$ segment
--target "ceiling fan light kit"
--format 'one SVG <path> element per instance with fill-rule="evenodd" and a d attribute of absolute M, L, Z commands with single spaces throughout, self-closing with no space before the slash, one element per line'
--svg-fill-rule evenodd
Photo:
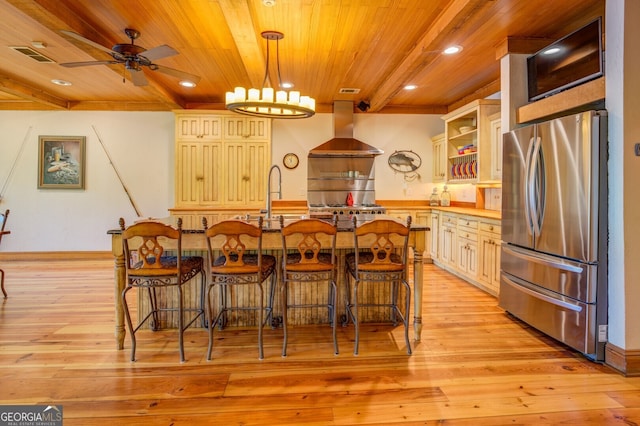
<path fill-rule="evenodd" d="M 274 31 L 266 31 L 261 34 L 267 41 L 267 54 L 265 72 L 262 89 L 251 88 L 247 90 L 243 87 L 236 87 L 233 92 L 226 92 L 225 99 L 226 108 L 237 113 L 248 115 L 271 118 L 284 118 L 288 119 L 312 117 L 315 113 L 315 98 L 301 95 L 299 91 L 275 90 L 271 87 L 266 87 L 267 80 L 269 75 L 269 41 L 276 40 L 276 53 L 277 73 L 279 88 L 283 87 L 280 74 L 278 41 L 285 37 L 282 33 Z"/>

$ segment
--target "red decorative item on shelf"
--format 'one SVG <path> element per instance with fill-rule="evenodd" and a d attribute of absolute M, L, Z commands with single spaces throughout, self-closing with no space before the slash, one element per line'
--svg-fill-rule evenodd
<path fill-rule="evenodd" d="M 347 206 L 353 206 L 354 202 L 353 197 L 351 192 L 347 195 L 346 202 Z"/>

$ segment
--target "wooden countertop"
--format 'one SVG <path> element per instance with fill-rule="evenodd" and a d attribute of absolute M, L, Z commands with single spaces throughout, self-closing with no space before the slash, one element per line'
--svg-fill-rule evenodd
<path fill-rule="evenodd" d="M 433 207 L 428 205 L 428 200 L 376 200 L 377 203 L 383 206 L 388 210 L 409 209 L 407 210 L 426 211 L 435 210 L 475 216 L 498 220 L 501 220 L 501 212 L 493 210 L 480 209 L 473 207 L 473 203 L 455 203 L 450 207 Z M 273 200 L 272 208 L 276 214 L 280 213 L 295 212 L 295 213 L 302 212 L 307 210 L 307 204 L 306 200 Z M 209 211 L 237 211 L 243 208 L 236 206 L 228 207 L 193 207 L 173 208 L 168 210 L 175 212 L 186 211 L 198 211 L 202 212 Z M 245 208 L 244 211 L 253 214 L 258 214 L 261 208 Z"/>

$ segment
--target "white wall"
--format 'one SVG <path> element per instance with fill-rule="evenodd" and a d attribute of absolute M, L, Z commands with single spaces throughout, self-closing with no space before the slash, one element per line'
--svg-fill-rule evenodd
<path fill-rule="evenodd" d="M 393 200 L 428 199 L 433 186 L 431 182 L 432 170 L 432 154 L 431 137 L 444 132 L 444 123 L 438 115 L 385 114 L 365 114 L 354 114 L 354 137 L 385 152 L 375 159 L 376 185 L 376 199 Z M 311 118 L 303 120 L 273 120 L 273 131 L 272 162 L 281 166 L 283 175 L 283 199 L 306 199 L 307 162 L 306 158 L 309 150 L 334 137 L 333 114 L 317 114 Z M 388 158 L 397 150 L 411 150 L 418 154 L 422 160 L 422 165 L 417 171 L 421 178 L 405 182 L 403 174 L 394 172 L 388 165 Z M 288 170 L 282 167 L 282 157 L 289 152 L 297 153 L 301 161 L 300 166 L 294 170 Z M 475 191 L 471 201 L 475 201 Z"/>
<path fill-rule="evenodd" d="M 105 231 L 118 227 L 118 217 L 124 217 L 129 223 L 137 216 L 94 130 L 95 127 L 138 208 L 143 216 L 164 217 L 168 215 L 167 208 L 173 204 L 174 117 L 172 112 L 80 112 L 58 111 L 2 111 L 0 115 L 2 132 L 0 136 L 0 190 L 6 186 L 0 205 L 0 210 L 11 209 L 7 227 L 12 232 L 2 240 L 1 250 L 12 252 L 37 251 L 99 251 L 110 250 L 110 238 Z M 84 190 L 65 190 L 37 189 L 38 173 L 38 139 L 40 135 L 86 136 L 86 173 Z M 18 157 L 24 140 L 24 149 Z M 7 182 L 12 167 L 13 172 Z"/>
<path fill-rule="evenodd" d="M 143 217 L 166 217 L 174 202 L 174 115 L 170 112 L 83 112 L 61 111 L 0 111 L 1 134 L 0 139 L 0 190 L 7 185 L 0 203 L 0 210 L 11 209 L 8 225 L 12 234 L 3 239 L 0 249 L 5 252 L 72 251 L 110 251 L 110 238 L 106 230 L 117 228 L 119 217 L 124 217 L 128 224 L 136 218 L 135 212 L 94 130 L 94 126 L 107 149 L 130 194 Z M 376 159 L 376 193 L 378 199 L 427 199 L 431 192 L 432 152 L 430 138 L 443 131 L 444 125 L 439 116 L 415 115 L 354 114 L 354 136 L 386 152 Z M 281 166 L 283 174 L 283 199 L 306 199 L 307 151 L 334 136 L 332 114 L 318 114 L 312 118 L 303 120 L 274 120 L 272 162 Z M 37 190 L 38 168 L 38 135 L 87 136 L 85 190 Z M 405 183 L 402 174 L 397 174 L 387 165 L 388 157 L 396 150 L 413 150 L 423 159 L 419 171 L 421 179 Z M 282 158 L 286 152 L 296 152 L 302 162 L 297 169 L 290 171 L 282 167 Z M 24 149 L 18 157 L 24 139 Z"/>

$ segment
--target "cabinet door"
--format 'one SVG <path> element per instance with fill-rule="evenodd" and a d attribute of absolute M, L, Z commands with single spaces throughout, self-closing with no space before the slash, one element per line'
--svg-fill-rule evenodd
<path fill-rule="evenodd" d="M 447 158 L 447 151 L 444 137 L 444 133 L 433 138 L 432 137 L 433 157 L 433 173 L 432 178 L 433 182 L 443 182 L 446 180 Z"/>
<path fill-rule="evenodd" d="M 478 273 L 478 246 L 476 242 L 465 238 L 458 238 L 456 243 L 457 249 L 457 267 L 458 271 L 472 278 L 476 278 Z"/>
<path fill-rule="evenodd" d="M 224 119 L 224 140 L 259 140 L 263 141 L 270 139 L 270 123 L 269 119 L 253 117 L 228 117 Z"/>
<path fill-rule="evenodd" d="M 431 230 L 430 255 L 432 259 L 439 259 L 439 249 L 438 251 L 439 246 L 438 241 L 439 243 L 439 213 L 432 212 L 430 215 L 429 225 Z"/>
<path fill-rule="evenodd" d="M 226 182 L 225 203 L 230 205 L 237 204 L 257 206 L 265 204 L 268 167 L 271 163 L 268 142 L 225 142 L 224 148 L 225 152 Z"/>
<path fill-rule="evenodd" d="M 481 233 L 479 239 L 480 245 L 478 278 L 486 287 L 490 289 L 493 294 L 497 295 L 499 291 L 500 271 L 500 253 L 501 243 L 499 237 L 493 234 L 485 233 Z"/>
<path fill-rule="evenodd" d="M 443 263 L 447 265 L 455 268 L 456 262 L 456 253 L 457 249 L 456 242 L 457 241 L 456 234 L 456 229 L 450 226 L 443 226 L 442 230 L 441 239 L 441 256 L 440 258 Z"/>
<path fill-rule="evenodd" d="M 176 118 L 176 138 L 179 140 L 200 140 L 204 141 L 221 140 L 222 136 L 222 118 L 219 116 L 203 115 L 178 115 Z"/>
<path fill-rule="evenodd" d="M 495 119 L 490 122 L 491 142 L 491 170 L 490 174 L 492 180 L 502 180 L 502 156 L 503 140 L 501 128 L 501 119 Z"/>
<path fill-rule="evenodd" d="M 175 174 L 176 180 L 176 206 L 218 205 L 222 203 L 222 175 L 221 168 L 217 166 L 221 162 L 222 146 L 220 142 L 205 143 L 199 142 L 178 142 L 176 146 L 176 170 Z"/>

